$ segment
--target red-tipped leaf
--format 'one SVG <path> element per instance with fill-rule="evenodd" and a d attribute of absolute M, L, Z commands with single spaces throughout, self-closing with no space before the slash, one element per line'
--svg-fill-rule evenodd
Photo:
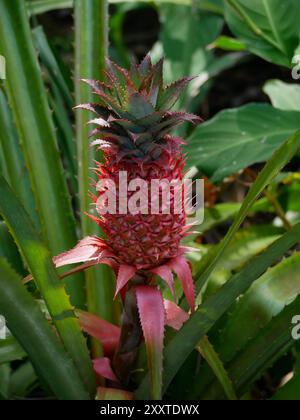
<path fill-rule="evenodd" d="M 136 273 L 136 268 L 131 266 L 125 265 L 121 265 L 119 269 L 117 281 L 115 296 L 116 297 L 120 292 L 134 276 Z"/>
<path fill-rule="evenodd" d="M 167 284 L 169 287 L 173 296 L 174 300 L 176 300 L 176 296 L 174 288 L 174 279 L 172 271 L 170 267 L 166 265 L 164 265 L 151 270 L 153 274 L 155 274 L 162 278 Z"/>
<path fill-rule="evenodd" d="M 151 395 L 152 399 L 157 400 L 161 399 L 162 382 L 163 354 L 164 324 L 165 326 L 165 312 L 162 295 L 158 288 L 153 286 L 137 286 L 135 289 L 140 319 L 146 346 L 147 357 L 151 381 Z"/>
<path fill-rule="evenodd" d="M 110 359 L 105 357 L 99 359 L 93 360 L 93 366 L 96 373 L 102 377 L 106 379 L 108 379 L 114 382 L 118 382 L 118 379 L 112 369 Z"/>
<path fill-rule="evenodd" d="M 115 351 L 118 345 L 120 337 L 120 328 L 97 316 L 93 314 L 83 311 L 76 311 L 78 316 L 80 324 L 83 330 L 84 331 L 101 342 L 103 349 L 105 355 L 111 356 Z"/>
<path fill-rule="evenodd" d="M 180 330 L 185 322 L 189 319 L 189 314 L 187 313 L 177 305 L 173 302 L 165 299 L 164 301 L 164 305 L 166 314 L 166 324 L 176 330 Z"/>
<path fill-rule="evenodd" d="M 192 311 L 196 310 L 195 309 L 195 291 L 192 276 L 191 269 L 189 265 L 184 256 L 180 256 L 170 261 L 169 265 L 177 274 L 180 281 L 186 297 L 189 305 Z"/>
<path fill-rule="evenodd" d="M 90 262 L 94 261 L 96 265 L 104 249 L 103 241 L 96 237 L 86 237 L 79 242 L 74 248 L 55 257 L 53 260 L 56 267 L 61 267 L 67 265 L 79 263 L 84 262 Z"/>

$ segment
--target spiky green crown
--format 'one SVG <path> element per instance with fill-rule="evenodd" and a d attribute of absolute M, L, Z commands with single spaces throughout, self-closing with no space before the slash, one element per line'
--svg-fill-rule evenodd
<path fill-rule="evenodd" d="M 93 87 L 93 91 L 100 99 L 98 104 L 83 104 L 76 107 L 94 112 L 98 117 L 89 122 L 98 126 L 90 135 L 98 137 L 93 143 L 110 155 L 117 155 L 119 159 L 143 159 L 144 161 L 155 160 L 159 158 L 166 145 L 167 134 L 175 127 L 186 121 L 194 123 L 200 122 L 200 118 L 194 115 L 182 112 L 171 112 L 170 110 L 178 100 L 182 91 L 192 79 L 187 77 L 179 80 L 168 86 L 163 85 L 163 58 L 153 66 L 149 54 L 139 65 L 133 64 L 129 72 L 108 60 L 105 81 L 101 82 L 93 80 L 82 80 Z"/>

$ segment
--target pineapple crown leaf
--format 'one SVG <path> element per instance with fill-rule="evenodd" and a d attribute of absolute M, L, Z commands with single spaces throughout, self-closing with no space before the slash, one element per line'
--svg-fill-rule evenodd
<path fill-rule="evenodd" d="M 143 76 L 147 76 L 152 69 L 153 67 L 151 60 L 151 58 L 149 54 L 147 55 L 146 55 L 138 67 L 138 69 L 141 75 Z"/>
<path fill-rule="evenodd" d="M 175 104 L 178 100 L 182 91 L 194 78 L 195 77 L 186 77 L 172 83 L 165 88 L 163 90 L 160 94 L 157 101 L 157 106 L 159 109 L 166 110 L 170 110 Z"/>
<path fill-rule="evenodd" d="M 89 121 L 87 124 L 95 124 L 101 127 L 109 127 L 110 125 L 108 121 L 102 118 L 96 118 L 94 119 Z"/>
<path fill-rule="evenodd" d="M 75 110 L 81 109 L 89 111 L 97 115 L 98 116 L 102 116 L 102 118 L 107 119 L 108 119 L 111 114 L 108 110 L 107 107 L 102 107 L 104 106 L 99 105 L 99 103 L 84 103 L 86 104 L 81 104 L 74 107 Z"/>
<path fill-rule="evenodd" d="M 155 111 L 153 106 L 151 103 L 144 94 L 135 93 L 130 96 L 129 101 L 129 108 L 128 110 L 135 120 L 140 119 L 141 119 L 150 115 Z"/>
<path fill-rule="evenodd" d="M 153 65 L 148 54 L 139 65 L 132 63 L 130 70 L 124 69 L 108 59 L 106 75 L 104 82 L 87 79 L 82 80 L 93 88 L 93 93 L 99 97 L 99 103 L 79 104 L 76 109 L 80 108 L 94 113 L 97 117 L 91 120 L 89 124 L 96 124 L 97 128 L 92 131 L 91 136 L 97 135 L 97 140 L 93 144 L 118 155 L 118 160 L 121 156 L 126 157 L 129 153 L 138 158 L 146 158 L 150 151 L 152 157 L 161 153 L 163 143 L 169 141 L 167 136 L 173 128 L 185 122 L 197 123 L 201 121 L 199 117 L 183 112 L 171 112 L 170 110 L 179 98 L 182 91 L 193 78 L 185 77 L 167 86 L 163 85 L 163 58 Z"/>

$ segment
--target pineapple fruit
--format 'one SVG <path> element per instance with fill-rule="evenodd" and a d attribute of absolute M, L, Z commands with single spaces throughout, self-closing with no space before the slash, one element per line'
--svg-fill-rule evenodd
<path fill-rule="evenodd" d="M 120 194 L 120 174 L 126 174 L 128 182 L 137 179 L 145 181 L 149 186 L 151 192 L 151 181 L 183 181 L 185 160 L 182 150 L 183 139 L 170 135 L 171 130 L 184 122 L 198 123 L 201 118 L 187 113 L 170 111 L 191 79 L 183 78 L 168 86 L 163 85 L 163 59 L 153 66 L 149 55 L 139 65 L 133 64 L 129 72 L 108 60 L 105 82 L 90 80 L 82 80 L 91 86 L 95 95 L 99 97 L 98 103 L 81 104 L 77 108 L 94 112 L 95 118 L 89 122 L 96 127 L 90 134 L 94 138 L 92 145 L 102 150 L 105 157 L 104 163 L 97 163 L 96 171 L 102 186 L 91 196 L 98 209 L 104 204 L 107 188 L 105 181 L 113 181 L 117 187 L 116 192 L 117 212 L 102 214 L 98 217 L 90 216 L 102 227 L 107 239 L 92 237 L 85 238 L 72 250 L 59 256 L 55 260 L 57 266 L 80 262 L 101 263 L 109 264 L 115 270 L 117 277 L 117 285 L 116 294 L 124 290 L 130 281 L 137 276 L 143 279 L 145 284 L 153 284 L 153 277 L 158 275 L 167 282 L 173 293 L 173 272 L 177 273 L 190 306 L 194 310 L 194 290 L 190 268 L 184 256 L 187 249 L 181 246 L 181 241 L 188 233 L 187 216 L 183 205 L 181 212 L 174 212 L 174 190 L 170 195 L 170 212 L 166 214 L 151 214 L 151 199 L 145 212 L 134 214 L 124 211 L 120 212 L 120 201 L 124 199 L 124 194 Z M 125 198 L 127 203 L 133 193 L 129 192 Z"/>

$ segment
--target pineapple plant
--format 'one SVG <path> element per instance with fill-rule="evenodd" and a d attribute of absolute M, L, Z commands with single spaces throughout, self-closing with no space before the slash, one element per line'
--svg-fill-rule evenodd
<path fill-rule="evenodd" d="M 138 65 L 132 64 L 129 72 L 108 60 L 105 82 L 82 80 L 88 83 L 99 98 L 99 103 L 80 104 L 76 108 L 95 112 L 95 118 L 89 122 L 95 126 L 91 134 L 94 139 L 91 145 L 104 152 L 104 163 L 97 163 L 95 170 L 98 176 L 97 193 L 91 195 L 99 216 L 89 215 L 102 229 L 106 238 L 86 237 L 74 248 L 56 257 L 54 261 L 57 267 L 75 263 L 84 263 L 84 268 L 98 264 L 106 264 L 112 267 L 117 277 L 116 296 L 121 293 L 124 303 L 123 323 L 120 342 L 113 361 L 115 371 L 119 379 L 128 382 L 129 369 L 134 361 L 141 336 L 145 338 L 149 358 L 153 357 L 151 346 L 156 339 L 160 352 L 155 354 L 156 362 L 160 367 L 151 379 L 156 390 L 161 387 L 161 366 L 163 334 L 167 307 L 167 318 L 174 318 L 175 313 L 182 317 L 186 317 L 178 307 L 165 303 L 155 281 L 158 276 L 166 282 L 175 299 L 173 272 L 177 274 L 192 312 L 195 307 L 195 294 L 190 266 L 185 257 L 188 248 L 181 245 L 181 241 L 188 233 L 187 216 L 183 199 L 180 211 L 175 209 L 176 189 L 172 189 L 168 198 L 169 212 L 164 211 L 162 203 L 163 190 L 158 188 L 158 193 L 154 198 L 159 211 L 153 214 L 153 197 L 149 198 L 152 182 L 176 181 L 183 185 L 185 159 L 182 149 L 183 140 L 170 134 L 171 130 L 185 122 L 198 123 L 201 119 L 195 115 L 171 110 L 191 78 L 184 78 L 175 82 L 169 86 L 163 86 L 163 59 L 153 65 L 149 55 Z M 130 191 L 121 191 L 121 174 L 126 174 L 127 182 L 138 180 L 148 187 L 146 205 L 141 211 L 130 212 L 127 205 L 134 193 Z M 110 185 L 107 181 L 113 182 L 116 187 L 114 194 L 117 207 L 112 211 L 107 211 L 107 194 Z M 134 328 L 140 329 L 140 321 L 143 334 L 137 334 L 138 337 L 130 352 L 124 351 L 128 345 L 128 340 L 132 340 L 132 332 Z M 126 317 L 129 312 L 135 314 L 135 325 Z M 111 370 L 109 375 L 110 379 L 115 377 Z"/>
<path fill-rule="evenodd" d="M 57 2 L 2 0 L 0 4 L 0 52 L 7 65 L 6 79 L 0 81 L 0 316 L 0 392 L 0 399 L 30 399 L 93 400 L 166 398 L 171 404 L 177 400 L 299 399 L 299 345 L 295 341 L 300 304 L 299 251 L 300 226 L 297 222 L 299 183 L 297 164 L 300 142 L 298 105 L 282 100 L 298 87 L 277 81 L 269 81 L 265 89 L 275 107 L 268 104 L 247 104 L 241 108 L 225 110 L 210 120 L 220 104 L 214 93 L 203 101 L 206 88 L 197 94 L 198 83 L 181 99 L 193 113 L 200 108 L 209 121 L 184 135 L 188 145 L 188 167 L 196 169 L 206 181 L 204 196 L 207 209 L 204 222 L 188 240 L 198 248 L 199 254 L 191 256 L 198 307 L 194 312 L 194 291 L 181 239 L 190 232 L 185 211 L 153 212 L 146 199 L 153 181 L 182 181 L 185 157 L 181 150 L 182 140 L 171 135 L 170 129 L 183 121 L 198 123 L 197 117 L 170 111 L 187 79 L 166 88 L 161 81 L 162 62 L 153 65 L 147 56 L 141 65 L 126 71 L 109 62 L 107 66 L 109 17 L 107 0 L 73 1 L 75 20 L 75 87 L 67 69 L 73 50 L 66 41 L 73 31 L 65 26 L 67 12 L 52 14 L 40 20 L 40 12 L 58 7 Z M 167 72 L 174 80 L 182 74 L 199 74 L 214 78 L 218 92 L 225 78 L 214 77 L 243 53 L 221 55 L 212 48 L 223 26 L 221 18 L 198 8 L 173 4 L 154 8 L 161 20 L 159 49 L 166 56 Z M 289 19 L 289 35 L 285 28 L 293 0 L 287 0 L 286 9 L 274 6 L 260 12 L 265 24 L 272 14 L 278 34 L 287 34 L 288 50 L 284 51 L 257 34 L 263 43 L 253 50 L 253 33 L 243 34 L 243 40 L 252 51 L 277 65 L 282 63 L 290 70 L 294 51 L 298 44 L 298 27 Z M 126 63 L 133 52 L 146 54 L 151 44 L 137 37 L 138 50 L 120 50 L 121 32 L 126 32 L 121 15 L 127 7 L 112 6 L 111 52 L 118 62 Z M 235 9 L 227 4 L 225 18 L 232 32 L 239 38 L 241 23 Z M 126 174 L 129 185 L 136 179 L 147 191 L 145 196 L 128 187 L 108 188 Z M 188 299 L 184 299 L 177 281 L 175 300 L 171 296 L 174 272 L 178 274 Z M 94 194 L 88 198 L 90 166 L 94 166 L 99 180 L 91 189 Z M 73 119 L 68 111 L 73 105 L 74 87 L 77 104 L 82 104 L 76 112 L 76 132 L 72 130 Z M 48 18 L 54 19 L 54 29 L 64 25 L 63 35 L 48 33 Z M 88 147 L 88 117 L 95 126 L 92 148 Z M 234 70 L 226 73 L 227 91 L 236 83 Z M 58 265 L 78 264 L 69 271 L 56 271 L 51 258 Z M 118 210 L 104 211 L 111 197 L 115 197 Z M 155 204 L 166 197 L 165 191 L 157 191 Z M 94 79 L 99 77 L 102 82 L 81 83 L 79 78 Z M 260 173 L 252 165 L 268 160 Z M 108 264 L 116 272 L 117 288 L 111 270 L 101 264 Z M 171 193 L 169 203 L 174 206 L 177 197 Z M 253 15 L 250 3 L 244 14 Z M 230 95 L 230 104 L 236 103 L 236 95 Z M 136 209 L 122 209 L 124 202 Z M 87 341 L 83 331 L 95 339 Z M 80 207 L 81 217 L 74 217 Z M 93 163 L 96 155 L 101 164 Z M 89 85 L 98 96 L 94 98 Z"/>

